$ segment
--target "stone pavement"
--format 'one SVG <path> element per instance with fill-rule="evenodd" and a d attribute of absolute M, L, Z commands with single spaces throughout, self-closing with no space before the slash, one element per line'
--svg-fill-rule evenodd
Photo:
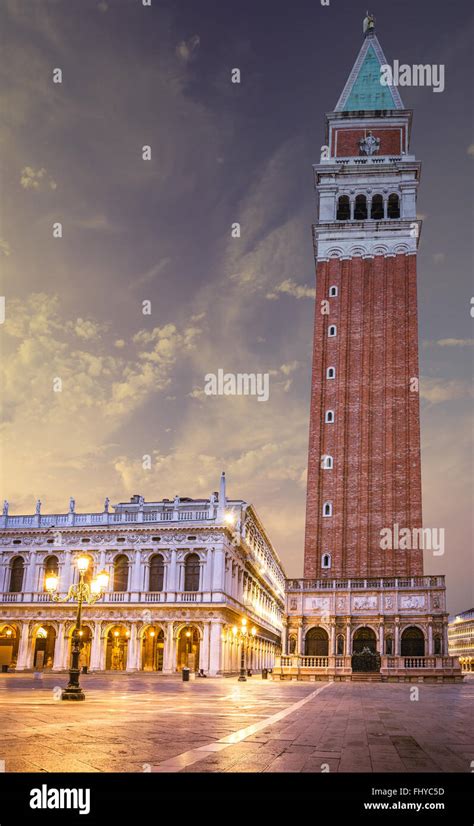
<path fill-rule="evenodd" d="M 60 702 L 54 688 L 66 684 L 66 674 L 48 674 L 37 680 L 32 674 L 0 675 L 0 760 L 5 760 L 5 771 L 138 772 L 146 771 L 233 772 L 471 772 L 474 765 L 473 680 L 465 680 L 463 684 L 422 685 L 394 683 L 324 683 L 265 681 L 256 676 L 241 684 L 236 678 L 195 680 L 188 683 L 156 675 L 88 675 L 81 678 L 87 697 L 84 703 Z M 413 689 L 418 689 L 419 700 L 412 700 Z"/>

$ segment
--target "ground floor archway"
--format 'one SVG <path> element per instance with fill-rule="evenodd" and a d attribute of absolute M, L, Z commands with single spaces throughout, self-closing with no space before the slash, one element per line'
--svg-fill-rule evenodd
<path fill-rule="evenodd" d="M 56 639 L 56 629 L 51 625 L 42 625 L 36 630 L 35 639 L 33 663 L 34 670 L 47 670 L 52 669 L 54 662 L 54 654 Z"/>
<path fill-rule="evenodd" d="M 425 641 L 423 632 L 419 627 L 411 626 L 404 629 L 401 636 L 401 656 L 406 656 L 423 657 L 425 654 Z"/>
<path fill-rule="evenodd" d="M 360 653 L 365 649 L 367 649 L 373 653 L 375 653 L 377 649 L 377 638 L 375 632 L 369 627 L 361 627 L 354 631 L 352 653 Z"/>
<path fill-rule="evenodd" d="M 200 641 L 200 637 L 198 628 L 192 625 L 183 627 L 179 633 L 177 648 L 177 669 L 180 670 L 184 667 L 188 667 L 192 671 L 197 671 L 199 667 Z"/>
<path fill-rule="evenodd" d="M 315 627 L 308 630 L 305 637 L 305 655 L 310 656 L 328 656 L 329 652 L 329 636 L 325 629 L 319 627 Z"/>
<path fill-rule="evenodd" d="M 6 624 L 0 630 L 0 665 L 5 665 L 9 667 L 14 667 L 16 663 L 18 655 L 19 639 L 19 635 L 17 627 L 13 624 Z"/>
<path fill-rule="evenodd" d="M 81 670 L 84 667 L 90 668 L 91 648 L 93 635 L 90 627 L 86 625 L 82 625 L 79 635 L 81 646 L 79 661 L 79 666 Z M 75 630 L 75 626 L 73 626 L 68 635 L 69 640 L 66 666 L 69 667 L 69 663 L 71 662 L 72 652 L 72 643 Z"/>
<path fill-rule="evenodd" d="M 164 659 L 164 634 L 163 629 L 157 626 L 150 626 L 144 631 L 141 643 L 141 667 L 143 671 L 155 671 L 159 672 L 163 671 Z"/>
<path fill-rule="evenodd" d="M 117 625 L 110 629 L 107 636 L 106 651 L 106 670 L 117 671 L 123 671 L 126 669 L 127 661 L 128 645 L 130 633 L 128 629 L 122 625 Z"/>

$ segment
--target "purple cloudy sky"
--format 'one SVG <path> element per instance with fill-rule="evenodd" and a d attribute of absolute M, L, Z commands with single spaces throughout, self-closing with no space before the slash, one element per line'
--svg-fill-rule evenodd
<path fill-rule="evenodd" d="M 229 496 L 253 501 L 290 575 L 301 576 L 314 283 L 311 228 L 315 215 L 311 165 L 318 160 L 324 137 L 324 113 L 335 105 L 362 42 L 363 5 L 350 0 L 331 0 L 327 7 L 314 0 L 239 0 L 238 4 L 213 0 L 153 0 L 151 9 L 134 0 L 3 0 L 0 16 L 3 46 L 1 67 L 1 144 L 3 159 L 1 210 L 2 295 L 6 295 L 7 321 L 1 328 L 3 420 L 2 492 L 14 513 L 31 513 L 39 497 L 45 512 L 65 512 L 72 494 L 78 511 L 101 510 L 106 494 L 114 503 L 140 492 L 147 498 L 209 495 L 217 486 L 221 469 L 227 469 Z M 469 92 L 472 69 L 471 3 L 464 0 L 447 5 L 425 0 L 378 0 L 372 4 L 379 38 L 388 60 L 446 65 L 446 90 L 439 95 L 428 88 L 400 89 L 405 106 L 415 109 L 412 148 L 423 164 L 419 211 L 424 220 L 419 261 L 420 336 L 424 513 L 424 525 L 446 529 L 445 556 L 426 555 L 427 572 L 447 573 L 451 613 L 472 606 L 472 393 L 471 242 L 473 138 Z M 204 396 L 204 374 L 218 370 L 270 373 L 270 400 Z M 52 239 L 52 224 L 63 223 L 63 239 Z M 241 222 L 241 239 L 231 239 L 231 223 Z M 230 83 L 231 68 L 241 69 L 241 85 Z M 142 161 L 141 146 L 152 146 L 152 161 Z M 63 84 L 51 82 L 55 67 L 63 69 Z M 152 455 L 152 470 L 141 468 L 144 454 Z M 142 301 L 151 300 L 151 316 L 142 314 Z M 62 393 L 53 392 L 53 379 L 62 379 Z"/>

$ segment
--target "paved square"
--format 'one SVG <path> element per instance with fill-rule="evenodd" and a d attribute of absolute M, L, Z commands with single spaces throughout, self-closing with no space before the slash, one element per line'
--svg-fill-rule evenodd
<path fill-rule="evenodd" d="M 474 729 L 473 718 L 474 680 L 455 685 L 330 683 L 265 681 L 256 675 L 243 684 L 235 679 L 198 679 L 183 684 L 179 678 L 150 675 L 88 675 L 81 678 L 87 697 L 84 703 L 64 702 L 55 699 L 55 688 L 64 686 L 67 675 L 47 674 L 39 679 L 30 674 L 7 674 L 0 677 L 0 759 L 5 761 L 5 771 L 138 772 L 146 771 L 315 772 L 471 772 L 474 759 Z M 412 698 L 418 688 L 418 700 Z"/>

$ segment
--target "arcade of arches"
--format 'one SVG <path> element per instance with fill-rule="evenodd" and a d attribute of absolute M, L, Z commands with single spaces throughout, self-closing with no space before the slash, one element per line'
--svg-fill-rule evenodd
<path fill-rule="evenodd" d="M 81 641 L 80 667 L 93 671 L 141 671 L 174 674 L 185 666 L 196 672 L 201 669 L 207 674 L 238 674 L 241 661 L 241 644 L 232 633 L 232 626 L 221 621 L 199 621 L 115 622 L 84 619 L 80 633 Z M 73 636 L 75 629 L 73 620 L 23 623 L 11 622 L 0 625 L 0 664 L 16 670 L 45 670 L 60 671 L 69 669 Z M 245 666 L 256 671 L 273 666 L 275 657 L 280 651 L 277 639 L 272 640 L 258 634 L 245 642 Z"/>
<path fill-rule="evenodd" d="M 429 627 L 427 632 L 418 626 L 410 625 L 401 628 L 397 625 L 392 628 L 362 626 L 355 629 L 347 625 L 342 634 L 334 625 L 326 627 L 315 625 L 304 630 L 301 626 L 294 628 L 290 627 L 286 639 L 285 655 L 314 656 L 343 656 L 361 652 L 365 649 L 387 656 L 397 656 L 420 657 L 447 654 L 447 642 L 442 633 Z"/>

